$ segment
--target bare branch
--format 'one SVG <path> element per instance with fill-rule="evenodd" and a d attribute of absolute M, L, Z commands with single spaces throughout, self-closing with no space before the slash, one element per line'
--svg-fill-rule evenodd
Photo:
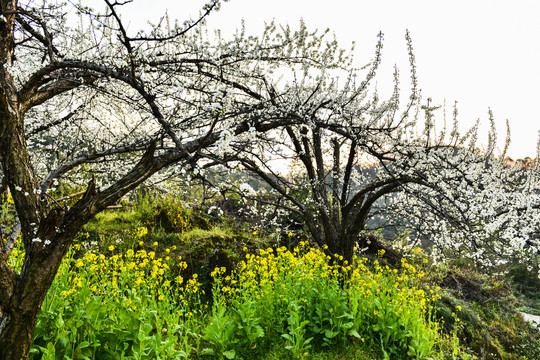
<path fill-rule="evenodd" d="M 15 226 L 12 231 L 12 232 L 3 248 L 0 253 L 0 261 L 6 261 L 16 244 L 16 241 L 19 236 L 21 232 L 21 223 L 17 222 Z"/>

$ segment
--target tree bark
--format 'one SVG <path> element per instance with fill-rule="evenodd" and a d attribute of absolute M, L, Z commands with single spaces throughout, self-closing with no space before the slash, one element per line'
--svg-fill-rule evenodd
<path fill-rule="evenodd" d="M 0 322 L 0 360 L 27 359 L 38 315 L 47 292 L 53 281 L 64 256 L 69 248 L 68 244 L 73 240 L 77 233 L 78 229 L 72 227 L 60 232 L 64 218 L 64 211 L 60 209 L 52 209 L 46 218 L 41 221 L 35 238 L 41 241 L 35 241 L 31 247 L 27 247 L 23 264 L 20 275 L 13 274 L 12 278 L 13 282 L 9 297 L 3 299 L 2 307 L 3 313 Z"/>
<path fill-rule="evenodd" d="M 0 324 L 0 359 L 5 360 L 26 359 L 30 349 L 38 315 L 44 298 L 50 285 L 54 279 L 55 271 L 48 271 L 46 275 L 39 269 L 28 269 L 27 275 L 19 280 L 16 285 L 15 292 L 5 307 Z M 61 261 L 61 258 L 56 267 L 56 269 Z"/>
<path fill-rule="evenodd" d="M 10 296 L 2 302 L 3 315 L 0 319 L 0 360 L 26 359 L 30 349 L 38 315 L 47 292 L 53 281 L 64 256 L 69 248 L 68 244 L 77 235 L 74 227 L 65 232 L 58 232 L 64 219 L 64 211 L 53 209 L 45 219 L 43 219 L 38 230 L 36 237 L 44 240 L 34 243 L 32 247 L 27 249 L 20 275 L 12 276 L 13 283 Z M 51 243 L 45 242 L 46 238 Z"/>

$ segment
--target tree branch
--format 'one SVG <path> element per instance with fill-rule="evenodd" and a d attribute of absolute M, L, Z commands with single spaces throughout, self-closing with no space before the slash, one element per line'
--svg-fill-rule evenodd
<path fill-rule="evenodd" d="M 21 223 L 19 222 L 18 221 L 14 228 L 5 245 L 3 248 L 0 253 L 0 260 L 6 261 L 9 256 L 11 253 L 16 243 L 16 241 L 20 234 L 21 230 Z"/>

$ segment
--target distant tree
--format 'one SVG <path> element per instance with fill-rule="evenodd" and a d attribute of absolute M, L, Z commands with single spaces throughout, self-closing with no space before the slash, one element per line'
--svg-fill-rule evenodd
<path fill-rule="evenodd" d="M 261 37 L 250 37 L 240 30 L 232 41 L 208 37 L 201 25 L 209 14 L 220 6 L 220 0 L 208 1 L 198 19 L 180 24 L 165 18 L 148 32 L 128 33 L 120 14 L 122 2 L 104 0 L 108 12 L 101 14 L 81 6 L 61 4 L 55 1 L 20 2 L 16 0 L 0 0 L 0 159 L 3 183 L 8 185 L 16 207 L 17 223 L 0 252 L 0 359 L 27 359 L 39 310 L 61 262 L 82 226 L 90 219 L 146 180 L 166 168 L 196 170 L 199 159 L 218 153 L 227 156 L 229 141 L 249 143 L 254 132 L 263 133 L 283 125 L 299 123 L 302 119 L 273 106 L 274 98 L 291 91 L 286 85 L 280 88 L 274 87 L 273 73 L 298 68 L 307 73 L 311 67 L 334 67 L 347 61 L 334 42 L 324 34 L 309 33 L 302 25 L 297 32 L 270 24 Z M 86 188 L 84 195 L 70 207 L 59 201 L 58 185 L 67 183 Z M 8 260 L 20 232 L 25 251 L 24 262 L 20 274 L 10 267 Z"/>

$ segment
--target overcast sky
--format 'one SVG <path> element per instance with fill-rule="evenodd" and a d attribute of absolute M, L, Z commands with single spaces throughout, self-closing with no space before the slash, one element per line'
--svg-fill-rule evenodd
<path fill-rule="evenodd" d="M 540 128 L 540 0 L 457 0 L 449 1 L 427 0 L 382 0 L 372 1 L 350 0 L 231 0 L 223 4 L 222 9 L 209 18 L 208 27 L 222 29 L 225 36 L 232 33 L 244 18 L 249 33 L 260 34 L 265 22 L 274 19 L 279 23 L 288 23 L 294 28 L 302 17 L 309 29 L 331 29 L 343 47 L 349 48 L 352 41 L 356 43 L 355 57 L 358 65 L 366 64 L 372 58 L 379 30 L 385 34 L 382 65 L 376 87 L 383 94 L 392 90 L 391 74 L 393 65 L 398 64 L 405 83 L 408 69 L 406 44 L 404 39 L 405 29 L 409 29 L 412 35 L 420 88 L 424 97 L 431 97 L 434 103 L 442 104 L 445 98 L 451 115 L 453 101 L 458 101 L 459 119 L 465 125 L 472 125 L 479 118 L 487 124 L 489 107 L 493 110 L 499 131 L 498 135 L 501 140 L 506 134 L 505 120 L 510 119 L 512 134 L 510 155 L 514 157 L 536 156 L 537 139 Z M 196 17 L 205 0 L 136 0 L 124 9 L 124 20 L 132 19 L 130 29 L 134 32 L 148 20 L 156 22 L 167 8 L 170 17 L 182 20 Z M 97 10 L 104 8 L 98 0 L 83 1 L 97 5 Z M 409 87 L 401 86 L 404 92 Z"/>

